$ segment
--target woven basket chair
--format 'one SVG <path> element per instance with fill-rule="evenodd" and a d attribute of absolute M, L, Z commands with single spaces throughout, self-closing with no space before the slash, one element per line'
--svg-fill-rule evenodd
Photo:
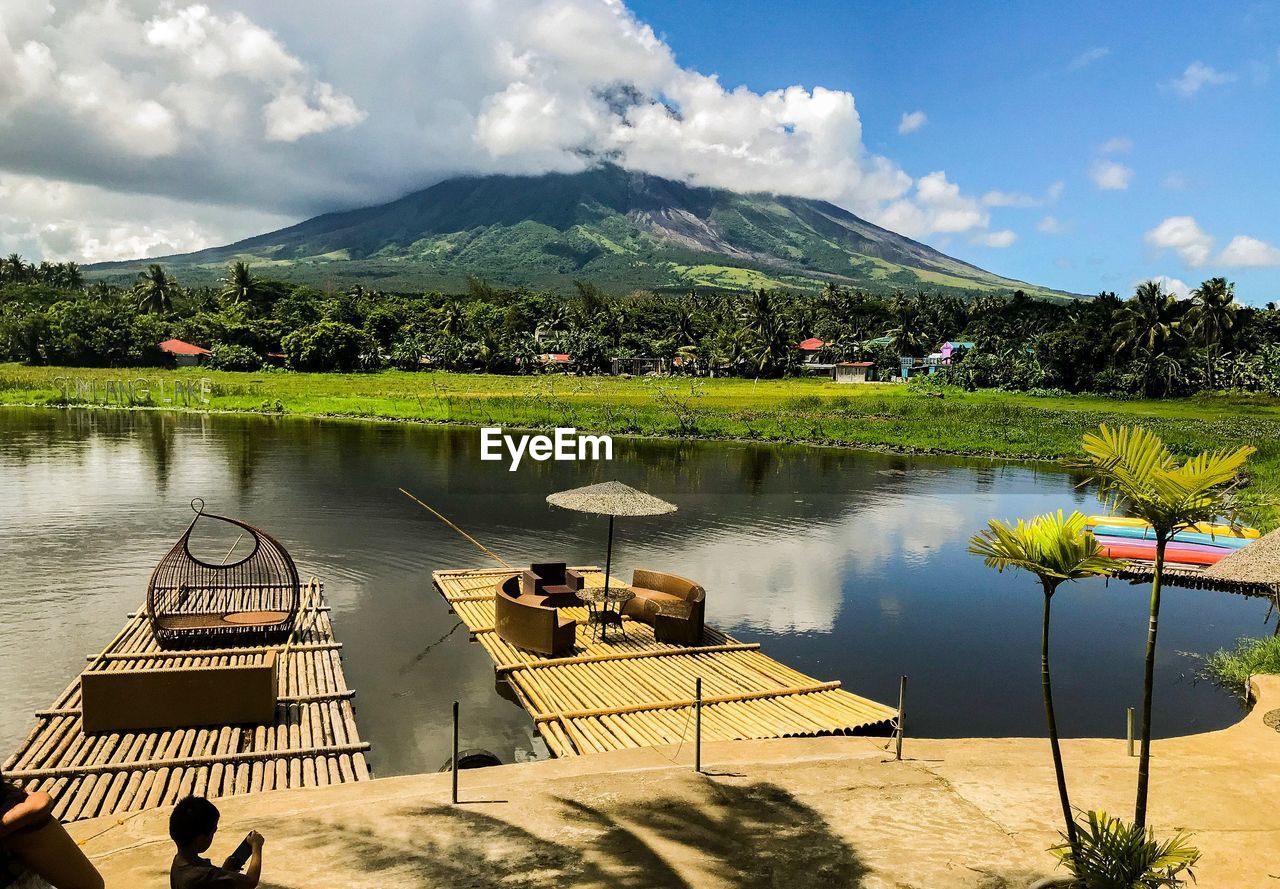
<path fill-rule="evenodd" d="M 283 641 L 290 635 L 299 612 L 300 584 L 297 569 L 290 555 L 278 541 L 264 531 L 242 521 L 205 512 L 203 500 L 191 502 L 196 515 L 186 531 L 154 568 L 148 585 L 147 612 L 155 639 L 162 648 L 232 647 L 243 644 L 259 644 Z M 239 529 L 253 544 L 249 553 L 238 561 L 212 565 L 193 555 L 189 547 L 192 532 L 201 520 L 221 521 Z"/>

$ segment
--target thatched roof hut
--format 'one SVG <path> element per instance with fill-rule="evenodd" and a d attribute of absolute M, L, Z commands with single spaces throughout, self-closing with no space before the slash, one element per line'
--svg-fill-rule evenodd
<path fill-rule="evenodd" d="M 1280 528 L 1235 551 L 1208 568 L 1200 569 L 1189 566 L 1166 567 L 1164 578 L 1170 585 L 1195 589 L 1211 589 L 1248 595 L 1272 597 L 1280 596 Z M 1131 562 L 1117 575 L 1135 582 L 1150 580 L 1152 573 L 1151 563 Z"/>

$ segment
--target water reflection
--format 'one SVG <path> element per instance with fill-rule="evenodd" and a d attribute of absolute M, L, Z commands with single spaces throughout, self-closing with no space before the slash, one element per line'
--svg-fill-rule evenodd
<path fill-rule="evenodd" d="M 10 409 L 0 412 L 0 713 L 0 748 L 9 749 L 25 735 L 30 711 L 46 706 L 141 601 L 149 571 L 189 520 L 188 500 L 199 495 L 215 510 L 264 525 L 290 548 L 302 572 L 325 580 L 361 725 L 380 775 L 438 768 L 448 756 L 450 702 L 463 701 L 464 745 L 489 748 L 507 760 L 534 747 L 532 725 L 518 706 L 496 693 L 492 666 L 431 589 L 431 570 L 484 564 L 481 553 L 397 493 L 402 485 L 456 521 L 512 563 L 557 558 L 584 564 L 603 563 L 606 525 L 601 517 L 552 510 L 543 500 L 550 491 L 616 478 L 679 504 L 675 515 L 618 521 L 614 562 L 623 576 L 636 566 L 660 567 L 699 579 L 708 587 L 708 619 L 797 668 L 881 700 L 895 700 L 899 674 L 911 675 L 912 733 L 938 735 L 1015 735 L 1041 732 L 1038 651 L 1039 592 L 1024 576 L 992 574 L 964 551 L 968 536 L 990 516 L 1010 517 L 1094 502 L 1068 472 L 977 461 L 927 460 L 805 448 L 619 440 L 614 464 L 523 464 L 518 474 L 479 460 L 477 431 L 277 418 Z M 1143 590 L 1099 582 L 1067 589 L 1056 601 L 1059 717 L 1067 734 L 1119 734 L 1124 710 L 1138 700 L 1145 606 Z M 1232 700 L 1189 679 L 1194 666 L 1178 651 L 1206 651 L 1261 629 L 1265 605 L 1223 593 L 1170 591 L 1162 627 L 1157 728 L 1167 734 L 1221 726 L 1237 715 Z"/>

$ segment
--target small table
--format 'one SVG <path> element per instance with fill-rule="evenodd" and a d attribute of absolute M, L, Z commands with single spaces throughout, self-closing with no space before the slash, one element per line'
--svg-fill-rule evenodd
<path fill-rule="evenodd" d="M 626 587 L 611 588 L 607 591 L 602 587 L 589 587 L 578 591 L 576 595 L 586 603 L 589 615 L 588 624 L 594 627 L 600 641 L 608 641 L 607 629 L 611 625 L 616 625 L 622 633 L 622 638 L 627 639 L 623 622 L 622 611 L 625 604 L 635 597 L 634 592 Z"/>

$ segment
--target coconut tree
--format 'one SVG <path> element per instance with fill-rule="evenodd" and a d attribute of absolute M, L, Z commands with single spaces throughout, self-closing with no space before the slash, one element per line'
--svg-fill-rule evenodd
<path fill-rule="evenodd" d="M 177 281 L 167 274 L 161 265 L 153 263 L 148 266 L 145 272 L 140 273 L 133 287 L 134 294 L 137 298 L 140 311 L 150 313 L 162 313 L 172 310 L 172 300 L 177 288 Z"/>
<path fill-rule="evenodd" d="M 1229 342 L 1236 325 L 1238 306 L 1235 302 L 1234 285 L 1222 277 L 1215 277 L 1205 281 L 1191 292 L 1192 306 L 1190 317 L 1205 348 L 1206 384 L 1210 389 L 1214 388 L 1216 363 Z"/>
<path fill-rule="evenodd" d="M 221 298 L 233 304 L 255 301 L 258 291 L 258 279 L 252 274 L 249 264 L 243 261 L 235 261 L 228 266 L 226 274 L 219 280 L 223 287 L 220 293 Z"/>
<path fill-rule="evenodd" d="M 1154 671 L 1162 584 L 1166 547 L 1175 534 L 1201 522 L 1214 522 L 1223 517 L 1234 522 L 1235 508 L 1234 492 L 1240 481 L 1240 471 L 1255 448 L 1248 446 L 1200 453 L 1180 463 L 1156 432 L 1140 427 L 1111 428 L 1103 424 L 1097 432 L 1084 435 L 1083 446 L 1089 467 L 1096 473 L 1100 497 L 1111 507 L 1146 521 L 1153 530 L 1155 541 L 1140 727 L 1141 740 L 1134 824 L 1140 829 L 1145 827 L 1149 781 L 1151 726 Z"/>
<path fill-rule="evenodd" d="M 1123 314 L 1114 331 L 1117 337 L 1117 351 L 1132 351 L 1154 356 L 1165 352 L 1182 337 L 1183 309 L 1175 294 L 1166 292 L 1159 281 L 1145 281 L 1137 287 L 1133 298 L 1125 302 Z"/>
<path fill-rule="evenodd" d="M 1053 595 L 1062 583 L 1106 574 L 1116 569 L 1119 563 L 1105 555 L 1099 543 L 1086 528 L 1086 518 L 1079 511 L 1067 516 L 1060 510 L 1011 525 L 994 519 L 989 522 L 988 528 L 971 538 L 969 552 L 983 557 L 985 564 L 1002 572 L 1007 568 L 1021 569 L 1038 576 L 1043 594 L 1043 608 L 1041 650 L 1041 678 L 1047 728 L 1068 841 L 1072 849 L 1076 848 L 1076 826 L 1071 809 L 1062 760 L 1053 703 L 1050 666 L 1050 620 Z"/>

